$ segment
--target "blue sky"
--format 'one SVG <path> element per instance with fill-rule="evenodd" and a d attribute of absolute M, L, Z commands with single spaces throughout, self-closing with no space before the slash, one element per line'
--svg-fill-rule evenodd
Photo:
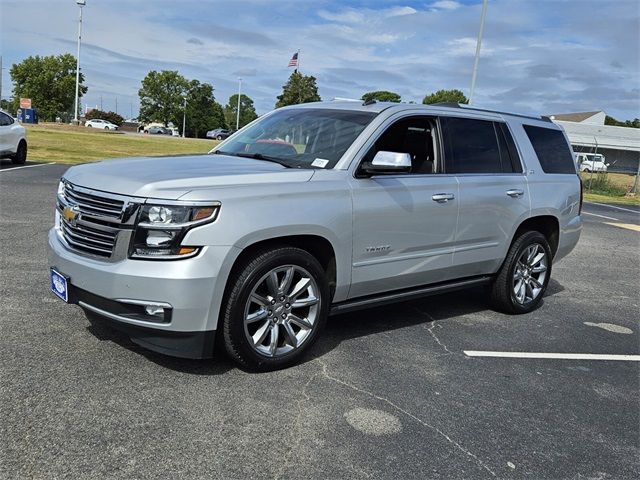
<path fill-rule="evenodd" d="M 368 1 L 188 0 L 88 0 L 84 12 L 82 67 L 89 91 L 83 102 L 93 107 L 102 101 L 104 109 L 114 110 L 117 96 L 119 112 L 126 117 L 137 114 L 139 83 L 150 69 L 171 69 L 214 86 L 217 100 L 224 104 L 237 89 L 237 77 L 243 77 L 243 91 L 253 98 L 259 114 L 270 110 L 292 70 L 286 67 L 291 55 L 300 48 L 301 72 L 317 76 L 320 96 L 327 101 L 336 96 L 355 98 L 370 90 L 392 90 L 402 94 L 403 100 L 420 102 L 424 95 L 441 88 L 459 88 L 468 94 L 481 6 L 481 0 Z M 636 0 L 490 0 L 476 90 L 477 106 L 543 114 L 602 109 L 621 119 L 640 117 L 640 3 Z M 75 53 L 77 7 L 74 0 L 1 0 L 0 5 L 0 42 L 5 68 L 30 55 Z M 3 96 L 9 96 L 10 77 L 7 68 L 3 73 Z"/>

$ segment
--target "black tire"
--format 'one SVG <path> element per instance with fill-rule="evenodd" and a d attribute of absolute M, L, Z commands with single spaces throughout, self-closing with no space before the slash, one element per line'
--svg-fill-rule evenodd
<path fill-rule="evenodd" d="M 551 274 L 553 256 L 547 238 L 541 233 L 537 231 L 527 231 L 520 234 L 513 242 L 501 268 L 492 282 L 490 294 L 492 306 L 499 311 L 511 314 L 521 314 L 531 312 L 538 307 L 545 293 Z M 518 264 L 518 260 L 526 249 L 536 244 L 541 246 L 546 256 L 546 268 L 541 290 L 533 300 L 523 304 L 518 302 L 514 290 L 514 276 Z"/>
<path fill-rule="evenodd" d="M 222 135 L 219 135 L 215 138 L 220 141 L 221 140 L 223 139 Z"/>
<path fill-rule="evenodd" d="M 316 259 L 306 251 L 298 248 L 283 246 L 260 251 L 240 264 L 230 276 L 222 309 L 222 319 L 223 341 L 228 355 L 243 367 L 255 371 L 267 371 L 285 368 L 298 362 L 315 342 L 323 328 L 329 313 L 330 291 L 324 270 Z M 319 307 L 318 314 L 313 327 L 302 345 L 287 353 L 274 357 L 264 355 L 254 349 L 245 333 L 245 309 L 252 291 L 264 276 L 274 269 L 283 266 L 297 266 L 306 270 L 313 278 L 318 288 Z"/>
<path fill-rule="evenodd" d="M 19 164 L 23 164 L 26 162 L 27 154 L 27 145 L 25 141 L 21 140 L 18 145 L 16 153 L 11 159 L 12 163 L 17 165 Z"/>
<path fill-rule="evenodd" d="M 90 124 L 85 126 L 89 127 L 87 128 L 92 128 L 94 127 Z"/>

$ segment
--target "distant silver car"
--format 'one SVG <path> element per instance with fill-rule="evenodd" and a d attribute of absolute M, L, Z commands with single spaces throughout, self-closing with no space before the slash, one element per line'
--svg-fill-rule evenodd
<path fill-rule="evenodd" d="M 553 264 L 571 252 L 580 238 L 582 193 L 571 149 L 562 128 L 543 118 L 507 114 L 460 106 L 333 102 L 298 105 L 272 111 L 219 145 L 207 155 L 135 159 L 80 165 L 67 170 L 58 187 L 55 225 L 48 234 L 52 291 L 65 301 L 80 305 L 92 321 L 106 321 L 129 334 L 135 342 L 157 352 L 189 358 L 210 358 L 217 339 L 231 357 L 244 366 L 262 370 L 281 368 L 298 361 L 317 339 L 328 315 L 486 284 L 490 302 L 496 309 L 513 314 L 530 312 L 540 304 L 548 284 Z"/>
<path fill-rule="evenodd" d="M 144 131 L 145 134 L 152 134 L 169 135 L 173 135 L 173 130 L 169 128 L 161 126 L 150 126 L 152 127 L 145 128 Z"/>
<path fill-rule="evenodd" d="M 211 130 L 206 133 L 206 137 L 214 139 L 221 140 L 228 138 L 233 132 L 230 130 L 219 128 L 217 129 Z"/>

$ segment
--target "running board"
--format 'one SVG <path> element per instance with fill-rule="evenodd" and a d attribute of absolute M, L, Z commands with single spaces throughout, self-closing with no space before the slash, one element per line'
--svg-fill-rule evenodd
<path fill-rule="evenodd" d="M 362 297 L 334 304 L 331 308 L 330 315 L 342 314 L 348 312 L 380 306 L 393 303 L 412 300 L 424 297 L 472 287 L 489 283 L 493 278 L 489 276 L 469 278 L 468 279 L 436 284 L 434 285 L 399 291 L 389 292 L 373 296 Z"/>

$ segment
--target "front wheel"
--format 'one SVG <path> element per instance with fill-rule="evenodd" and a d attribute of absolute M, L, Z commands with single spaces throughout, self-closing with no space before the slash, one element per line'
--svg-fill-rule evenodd
<path fill-rule="evenodd" d="M 23 139 L 18 145 L 16 153 L 11 159 L 11 160 L 13 164 L 23 164 L 26 162 L 27 154 L 27 145 L 26 143 Z"/>
<path fill-rule="evenodd" d="M 317 339 L 328 315 L 330 297 L 328 284 L 324 271 L 318 261 L 306 251 L 292 247 L 281 247 L 260 252 L 242 264 L 230 279 L 223 312 L 223 332 L 226 351 L 235 360 L 246 368 L 264 371 L 284 368 L 297 362 Z"/>
<path fill-rule="evenodd" d="M 224 138 L 220 135 L 219 135 L 215 138 L 220 141 L 221 140 Z"/>
<path fill-rule="evenodd" d="M 508 254 L 491 287 L 491 299 L 495 308 L 506 313 L 518 314 L 527 313 L 538 307 L 546 290 L 550 278 L 552 262 L 552 253 L 546 237 L 537 231 L 527 231 L 518 236 L 510 247 Z"/>

